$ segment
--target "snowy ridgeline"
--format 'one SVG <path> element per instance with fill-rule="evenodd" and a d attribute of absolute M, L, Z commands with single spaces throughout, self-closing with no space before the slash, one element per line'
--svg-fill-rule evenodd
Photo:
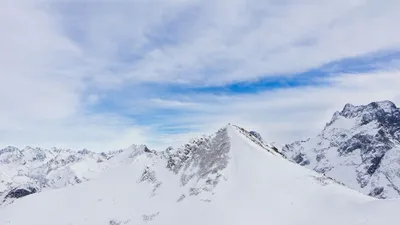
<path fill-rule="evenodd" d="M 66 149 L 49 149 L 33 148 L 27 147 L 23 149 L 19 149 L 14 147 L 8 147 L 0 151 L 0 205 L 10 203 L 15 199 L 34 193 L 40 192 L 47 189 L 60 188 L 71 185 L 75 185 L 93 178 L 109 167 L 109 159 L 120 153 L 120 151 L 105 153 L 95 153 L 87 150 L 77 151 L 73 151 Z"/>
<path fill-rule="evenodd" d="M 109 159 L 106 164 L 119 164 L 101 172 L 95 179 L 76 185 L 54 190 L 49 190 L 27 196 L 0 208 L 0 224 L 23 225 L 122 225 L 153 224 L 158 225 L 203 224 L 256 225 L 260 224 L 288 225 L 295 224 L 320 225 L 355 224 L 359 225 L 398 224 L 398 217 L 395 211 L 400 207 L 400 200 L 378 200 L 350 189 L 324 176 L 288 161 L 273 147 L 263 142 L 261 138 L 253 132 L 248 132 L 241 128 L 229 125 L 212 135 L 196 139 L 178 149 L 168 149 L 162 152 L 149 151 L 145 146 L 125 150 Z"/>
<path fill-rule="evenodd" d="M 354 106 L 348 103 L 341 112 L 336 112 L 332 119 L 318 136 L 302 141 L 295 142 L 284 147 L 282 151 L 288 158 L 301 165 L 309 168 L 333 178 L 343 183 L 347 186 L 359 191 L 365 194 L 379 198 L 400 198 L 400 109 L 395 106 L 392 102 L 385 101 L 383 102 L 376 102 L 363 106 Z"/>

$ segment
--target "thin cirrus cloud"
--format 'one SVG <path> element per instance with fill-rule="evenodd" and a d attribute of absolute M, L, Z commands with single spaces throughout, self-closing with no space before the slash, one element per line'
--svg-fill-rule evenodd
<path fill-rule="evenodd" d="M 85 148 L 101 151 L 125 147 L 134 143 L 148 143 L 157 148 L 181 142 L 194 135 L 210 132 L 229 122 L 259 130 L 268 140 L 283 143 L 310 135 L 320 129 L 333 112 L 348 102 L 365 104 L 370 101 L 388 99 L 399 102 L 396 86 L 398 82 L 400 35 L 396 23 L 400 18 L 400 2 L 393 0 L 382 2 L 361 0 L 343 1 L 290 0 L 286 1 L 202 0 L 185 1 L 160 0 L 102 1 L 81 0 L 65 1 L 16 1 L 4 0 L 0 5 L 0 81 L 4 84 L 0 92 L 0 103 L 3 109 L 0 113 L 0 144 L 4 145 Z"/>

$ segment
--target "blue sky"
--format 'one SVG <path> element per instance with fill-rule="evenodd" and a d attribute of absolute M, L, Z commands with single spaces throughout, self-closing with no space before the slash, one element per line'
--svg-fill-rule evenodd
<path fill-rule="evenodd" d="M 393 0 L 381 2 L 351 0 L 326 1 L 304 0 L 272 1 L 216 0 L 159 0 L 95 1 L 89 0 L 55 1 L 48 0 L 15 2 L 6 0 L 1 3 L 0 32 L 4 34 L 0 40 L 0 79 L 4 85 L 0 93 L 0 103 L 4 109 L 0 114 L 0 145 L 58 147 L 79 149 L 88 148 L 97 151 L 105 151 L 145 143 L 154 148 L 161 149 L 171 145 L 179 145 L 191 137 L 212 132 L 228 123 L 234 123 L 260 132 L 266 139 L 279 145 L 317 134 L 335 111 L 341 109 L 345 103 L 362 104 L 387 99 L 399 103 L 400 32 L 395 24 L 400 18 L 400 2 Z"/>

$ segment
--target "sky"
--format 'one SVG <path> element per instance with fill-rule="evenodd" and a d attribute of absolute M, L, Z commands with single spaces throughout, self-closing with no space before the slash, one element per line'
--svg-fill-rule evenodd
<path fill-rule="evenodd" d="M 279 146 L 315 135 L 326 125 L 335 111 L 341 110 L 346 103 L 367 104 L 373 101 L 390 100 L 400 105 L 400 30 L 397 25 L 400 20 L 400 0 L 375 1 L 367 0 L 151 0 L 0 0 L 0 147 L 12 146 L 53 147 L 80 149 L 85 148 L 95 151 L 108 151 L 127 147 L 133 144 L 146 144 L 151 148 L 160 150 L 169 146 L 178 146 L 191 138 L 204 134 L 210 134 L 229 123 L 260 132 L 264 139 Z"/>

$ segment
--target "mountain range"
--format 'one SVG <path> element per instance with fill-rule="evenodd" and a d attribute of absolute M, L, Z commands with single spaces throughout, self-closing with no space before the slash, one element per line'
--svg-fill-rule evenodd
<path fill-rule="evenodd" d="M 0 224 L 24 225 L 28 224 L 35 225 L 107 225 L 160 224 L 239 224 L 273 224 L 278 225 L 301 224 L 324 224 L 328 225 L 347 224 L 392 224 L 399 219 L 395 212 L 400 205 L 400 201 L 379 200 L 350 189 L 325 176 L 309 170 L 289 161 L 273 148 L 245 129 L 229 125 L 211 135 L 195 139 L 177 149 L 170 148 L 161 152 L 151 151 L 144 147 L 127 149 L 118 154 L 128 159 L 125 164 L 106 170 L 99 176 L 81 184 L 53 190 L 49 190 L 23 197 L 0 209 Z"/>
<path fill-rule="evenodd" d="M 84 149 L 80 151 L 74 151 L 67 149 L 59 149 L 55 148 L 49 149 L 35 148 L 27 147 L 23 149 L 19 149 L 14 147 L 8 147 L 0 150 L 0 205 L 8 204 L 20 197 L 50 189 L 55 189 L 75 185 L 94 178 L 106 170 L 115 166 L 129 162 L 129 157 L 123 154 L 133 149 L 145 149 L 145 146 L 139 146 L 133 145 L 126 149 L 105 153 L 96 153 Z"/>
<path fill-rule="evenodd" d="M 168 148 L 163 151 L 150 150 L 146 145 L 133 145 L 128 148 L 106 153 L 97 153 L 86 150 L 76 151 L 65 149 L 18 148 L 10 147 L 0 150 L 0 225 L 72 225 L 195 224 L 265 224 L 284 225 L 295 224 L 328 225 L 347 224 L 351 225 L 396 224 L 398 220 L 395 210 L 400 207 L 400 199 L 387 200 L 378 198 L 398 198 L 400 153 L 399 143 L 400 111 L 392 102 L 384 101 L 362 106 L 346 105 L 342 111 L 335 113 L 332 119 L 318 136 L 286 145 L 280 150 L 265 141 L 259 133 L 230 124 L 213 134 L 196 138 L 178 148 Z"/>

